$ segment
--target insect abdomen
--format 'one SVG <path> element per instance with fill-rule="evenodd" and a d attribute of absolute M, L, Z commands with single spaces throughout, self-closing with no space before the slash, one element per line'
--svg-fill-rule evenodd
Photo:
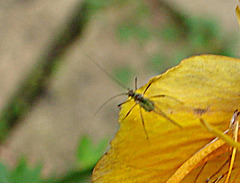
<path fill-rule="evenodd" d="M 140 103 L 141 107 L 143 107 L 146 111 L 150 112 L 154 110 L 155 106 L 154 108 L 154 104 L 151 100 L 144 98 L 145 99 L 141 102 L 143 103 Z"/>

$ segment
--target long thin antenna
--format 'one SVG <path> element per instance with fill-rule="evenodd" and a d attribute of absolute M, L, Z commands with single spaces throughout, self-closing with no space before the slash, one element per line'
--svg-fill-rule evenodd
<path fill-rule="evenodd" d="M 123 88 L 129 91 L 130 90 L 129 87 L 128 87 L 123 83 L 117 79 L 115 78 L 106 71 L 96 62 L 89 56 L 87 55 L 88 58 L 102 71 L 110 78 L 117 83 Z"/>
<path fill-rule="evenodd" d="M 119 96 L 126 95 L 128 94 L 126 93 L 123 93 L 116 95 L 110 98 L 100 106 L 96 112 L 94 113 L 93 118 L 105 105 L 113 99 Z"/>

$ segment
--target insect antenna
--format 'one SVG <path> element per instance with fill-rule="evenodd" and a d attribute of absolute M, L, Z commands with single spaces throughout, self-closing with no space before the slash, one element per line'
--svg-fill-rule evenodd
<path fill-rule="evenodd" d="M 88 121 L 90 121 L 93 120 L 99 111 L 108 103 L 115 98 L 119 97 L 120 96 L 128 94 L 126 93 L 121 93 L 119 94 L 118 94 L 114 96 L 113 96 L 103 103 L 97 110 L 93 115 L 91 118 L 92 119 Z"/>
<path fill-rule="evenodd" d="M 109 102 L 113 99 L 123 95 L 127 95 L 127 93 L 120 93 L 122 94 L 118 94 L 114 96 L 113 96 L 103 103 L 94 114 L 93 116 L 96 116 L 97 113 Z"/>
<path fill-rule="evenodd" d="M 120 86 L 125 89 L 129 91 L 130 90 L 129 87 L 128 87 L 122 82 L 111 75 L 105 70 L 96 62 L 89 56 L 87 56 L 96 66 L 110 78 L 114 81 Z"/>

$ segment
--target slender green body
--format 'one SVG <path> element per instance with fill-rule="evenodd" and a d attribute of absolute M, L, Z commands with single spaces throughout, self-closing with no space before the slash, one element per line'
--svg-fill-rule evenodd
<path fill-rule="evenodd" d="M 146 87 L 146 88 L 143 93 L 143 94 L 136 93 L 134 90 L 130 89 L 129 89 L 128 93 L 126 93 L 129 97 L 135 101 L 135 103 L 125 116 L 123 119 L 124 119 L 130 114 L 133 109 L 138 103 L 140 106 L 140 112 L 141 120 L 143 125 L 144 131 L 147 137 L 147 139 L 149 139 L 148 134 L 146 129 L 144 120 L 141 108 L 148 112 L 153 112 L 159 115 L 160 115 L 175 125 L 176 125 L 181 128 L 181 125 L 180 125 L 173 120 L 169 117 L 161 110 L 158 107 L 156 111 L 156 108 L 154 102 L 148 98 L 145 98 L 144 95 L 148 88 L 150 87 L 151 83 Z M 152 96 L 151 98 L 165 97 L 168 95 L 154 95 L 156 96 Z M 126 100 L 126 101 L 118 105 L 119 107 L 123 104 L 128 102 L 130 100 Z M 176 99 L 169 96 L 167 97 L 169 97 L 172 99 L 176 100 Z M 178 101 L 177 99 L 177 101 L 181 103 L 181 101 Z"/>
<path fill-rule="evenodd" d="M 144 98 L 142 94 L 140 94 L 133 92 L 131 96 L 131 93 L 129 93 L 129 96 L 133 98 L 135 102 L 136 101 L 138 104 L 139 102 L 139 105 L 147 111 L 150 112 L 154 110 L 155 106 L 154 105 L 154 101 L 153 103 L 150 99 Z"/>

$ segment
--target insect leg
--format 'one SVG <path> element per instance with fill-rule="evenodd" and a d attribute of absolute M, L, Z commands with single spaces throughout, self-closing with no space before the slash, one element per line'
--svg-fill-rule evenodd
<path fill-rule="evenodd" d="M 117 105 L 119 107 L 120 107 L 124 104 L 130 101 L 132 99 L 129 99 Z"/>
<path fill-rule="evenodd" d="M 133 109 L 137 104 L 138 103 L 135 103 L 128 112 L 122 120 L 123 120 L 130 114 Z"/>
<path fill-rule="evenodd" d="M 151 86 L 152 82 L 148 84 L 148 85 L 143 92 L 143 96 L 149 88 Z"/>
<path fill-rule="evenodd" d="M 135 77 L 135 90 L 137 90 L 137 77 Z"/>
<path fill-rule="evenodd" d="M 166 115 L 163 111 L 158 108 L 158 110 L 157 112 L 154 108 L 153 112 L 154 112 L 159 115 L 160 115 L 175 125 L 181 128 L 183 127 L 180 125 L 172 119 Z M 155 107 L 156 109 L 156 106 Z"/>
<path fill-rule="evenodd" d="M 110 98 L 102 104 L 94 114 L 93 116 L 95 116 L 105 105 L 113 99 L 120 96 L 125 95 L 126 95 L 126 93 L 122 93 L 117 95 L 116 95 Z"/>
<path fill-rule="evenodd" d="M 110 78 L 118 84 L 118 85 L 127 90 L 129 90 L 129 88 L 122 82 L 111 75 L 104 69 L 95 61 L 89 56 L 87 54 L 87 56 L 92 63 L 94 64 L 104 73 Z"/>
<path fill-rule="evenodd" d="M 149 140 L 149 138 L 146 128 L 143 116 L 142 111 L 140 106 L 139 111 L 140 109 L 140 114 L 143 127 L 145 133 L 147 137 L 147 140 Z"/>
<path fill-rule="evenodd" d="M 158 98 L 165 97 L 176 101 L 181 104 L 183 104 L 185 103 L 180 100 L 174 97 L 167 95 L 163 94 L 161 95 L 156 95 L 149 97 L 149 99 L 154 98 Z"/>

